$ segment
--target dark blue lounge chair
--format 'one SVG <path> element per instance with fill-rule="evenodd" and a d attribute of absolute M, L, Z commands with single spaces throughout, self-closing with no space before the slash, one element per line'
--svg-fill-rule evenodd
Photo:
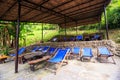
<path fill-rule="evenodd" d="M 63 41 L 67 41 L 67 38 L 66 37 L 62 38 L 65 40 Z"/>
<path fill-rule="evenodd" d="M 45 46 L 42 50 L 41 52 L 44 53 L 46 53 L 50 47 L 51 46 Z"/>
<path fill-rule="evenodd" d="M 86 58 L 89 59 L 87 58 L 91 59 L 93 57 L 92 50 L 91 48 L 83 48 L 82 51 L 81 60 L 82 62 L 84 58 Z"/>
<path fill-rule="evenodd" d="M 62 66 L 63 62 L 68 63 L 66 62 L 65 61 L 65 58 L 69 49 L 59 49 L 56 53 L 52 58 L 48 60 L 48 62 L 53 63 L 60 63 L 59 66 L 58 65 L 56 72 L 55 70 L 55 74 L 61 66 Z"/>
<path fill-rule="evenodd" d="M 32 52 L 34 52 L 38 50 L 39 48 L 39 46 L 35 46 L 31 51 Z"/>
<path fill-rule="evenodd" d="M 83 36 L 82 35 L 78 35 L 77 37 L 76 35 L 76 40 L 79 40 L 77 41 L 83 40 Z"/>
<path fill-rule="evenodd" d="M 75 37 L 70 37 L 70 41 L 75 41 Z"/>
<path fill-rule="evenodd" d="M 38 50 L 41 51 L 44 47 L 45 46 L 40 46 Z"/>
<path fill-rule="evenodd" d="M 19 55 L 20 55 L 27 49 L 23 47 L 19 49 L 18 54 Z M 14 57 L 12 56 L 16 56 L 16 54 L 9 54 L 9 56 Z"/>
<path fill-rule="evenodd" d="M 51 55 L 55 53 L 56 49 L 57 48 L 50 47 L 48 51 L 48 55 L 49 54 Z"/>
<path fill-rule="evenodd" d="M 95 36 L 94 34 L 93 40 L 98 40 L 100 37 L 100 35 L 96 34 Z"/>
<path fill-rule="evenodd" d="M 115 61 L 112 56 L 114 56 L 108 49 L 107 47 L 98 47 L 98 51 L 97 58 L 98 58 L 102 59 L 100 58 L 105 57 L 107 60 L 110 56 L 112 58 L 114 65 L 115 63 Z M 100 61 L 101 63 L 101 60 Z"/>

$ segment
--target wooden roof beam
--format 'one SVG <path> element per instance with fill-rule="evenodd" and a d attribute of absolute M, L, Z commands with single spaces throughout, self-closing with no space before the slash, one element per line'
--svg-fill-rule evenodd
<path fill-rule="evenodd" d="M 21 18 L 31 12 L 33 10 L 30 10 L 28 11 L 22 15 L 21 14 Z M 45 0 L 40 4 L 38 5 L 43 5 L 49 1 L 50 0 Z M 35 8 L 37 8 L 36 6 Z"/>
<path fill-rule="evenodd" d="M 84 7 L 77 10 L 76 11 L 84 10 L 84 9 L 94 6 L 101 4 L 103 4 L 103 6 L 105 2 L 103 1 L 98 3 L 97 3 Z M 74 11 L 72 11 L 64 14 L 68 14 L 68 15 Z"/>
<path fill-rule="evenodd" d="M 55 9 L 61 6 L 69 3 L 75 0 L 70 0 L 68 1 L 67 1 L 63 3 L 52 8 L 53 9 Z M 40 20 L 45 18 L 51 16 L 50 14 L 42 18 L 40 18 Z M 41 15 L 45 14 L 43 13 L 41 14 L 39 15 Z"/>
<path fill-rule="evenodd" d="M 87 3 L 91 1 L 92 1 L 94 0 L 89 0 L 87 1 L 86 1 L 77 5 L 73 6 L 69 7 L 71 8 L 66 8 L 69 9 L 70 9 L 84 4 L 87 2 Z M 72 1 L 74 1 L 72 0 L 70 1 L 69 1 L 65 3 L 59 5 L 51 9 L 55 9 L 61 6 L 71 2 Z M 50 14 L 49 16 L 45 16 L 47 17 L 51 16 Z M 58 11 L 61 12 L 63 11 Z M 40 15 L 42 15 L 41 13 Z M 65 10 L 66 10 L 67 9 L 65 9 Z"/>
<path fill-rule="evenodd" d="M 53 9 L 55 9 L 59 7 L 69 3 L 75 0 L 70 0 L 68 1 L 63 3 L 52 8 Z"/>
<path fill-rule="evenodd" d="M 63 17 L 67 17 L 65 18 L 70 19 L 73 21 L 77 21 L 76 20 L 68 16 L 66 16 L 66 15 L 59 12 L 57 12 L 53 10 L 40 5 L 39 5 L 27 0 L 22 0 L 28 3 L 32 4 L 43 9 L 48 10 L 46 11 L 51 12 L 55 14 L 59 15 Z"/>
<path fill-rule="evenodd" d="M 70 9 L 77 7 L 84 4 L 88 3 L 92 1 L 95 1 L 93 0 L 88 0 L 84 2 L 74 6 L 72 6 L 63 10 L 62 10 L 58 12 L 63 12 Z"/>
<path fill-rule="evenodd" d="M 14 7 L 17 3 L 17 1 L 16 1 L 12 4 L 14 5 L 10 5 L 12 6 L 8 8 L 0 17 L 1 18 L 2 18 Z"/>
<path fill-rule="evenodd" d="M 78 21 L 83 20 L 89 18 L 97 17 L 102 14 L 97 14 L 95 15 L 86 17 L 79 19 L 76 20 Z M 60 23 L 58 24 L 64 24 L 64 22 Z M 68 21 L 67 23 L 69 23 Z M 72 22 L 72 21 L 71 20 L 71 22 Z"/>
<path fill-rule="evenodd" d="M 91 9 L 87 11 L 82 12 L 82 11 L 78 13 L 73 15 L 68 15 L 72 17 L 74 17 L 72 16 L 81 15 L 86 13 L 90 13 L 98 10 L 99 9 L 100 11 L 100 7 L 96 7 L 95 9 Z M 52 20 L 59 20 L 60 18 L 55 19 L 57 18 L 55 17 L 56 18 L 53 17 L 53 18 L 49 20 L 52 21 L 50 20 L 54 21 Z M 103 10 L 102 8 L 101 10 Z M 48 19 L 47 21 L 49 21 Z M 80 13 L 81 14 L 79 14 L 79 13 Z"/>
<path fill-rule="evenodd" d="M 82 15 L 93 12 L 97 11 L 101 11 L 100 12 L 104 10 L 100 8 L 95 8 L 97 9 L 92 9 L 88 11 L 84 12 L 76 13 L 78 14 L 71 15 L 71 17 L 76 16 Z"/>
<path fill-rule="evenodd" d="M 68 16 L 75 15 L 80 13 L 84 13 L 89 12 L 93 10 L 100 9 L 100 8 L 103 9 L 100 7 L 104 6 L 103 4 L 102 6 L 98 6 L 98 7 L 91 8 L 88 10 L 80 11 L 76 10 L 74 14 L 74 12 Z"/>

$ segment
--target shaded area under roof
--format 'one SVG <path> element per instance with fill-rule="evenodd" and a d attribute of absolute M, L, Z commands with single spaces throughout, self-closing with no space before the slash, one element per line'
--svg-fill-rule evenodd
<path fill-rule="evenodd" d="M 24 22 L 38 22 L 42 23 L 59 24 L 61 28 L 62 27 L 75 27 L 76 25 L 76 21 L 78 26 L 83 25 L 91 24 L 99 22 L 101 19 L 101 15 L 104 10 L 104 6 L 106 7 L 110 2 L 112 0 L 21 0 L 21 21 Z M 0 5 L 0 20 L 11 21 L 17 21 L 18 13 L 18 7 L 17 0 L 1 0 Z"/>

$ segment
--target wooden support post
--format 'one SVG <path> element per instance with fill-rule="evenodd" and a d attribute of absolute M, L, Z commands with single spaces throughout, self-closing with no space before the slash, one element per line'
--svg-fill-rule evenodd
<path fill-rule="evenodd" d="M 107 19 L 106 8 L 104 6 L 104 16 L 106 28 L 106 36 L 107 40 L 109 40 L 108 29 L 108 23 Z"/>
<path fill-rule="evenodd" d="M 19 33 L 20 23 L 20 19 L 21 7 L 21 0 L 17 0 L 18 2 L 18 17 L 17 22 L 16 35 L 16 53 L 15 66 L 15 73 L 18 73 L 18 57 L 19 45 Z"/>

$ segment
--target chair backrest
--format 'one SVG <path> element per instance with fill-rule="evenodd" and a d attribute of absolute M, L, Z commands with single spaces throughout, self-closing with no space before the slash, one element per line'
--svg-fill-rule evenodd
<path fill-rule="evenodd" d="M 92 49 L 90 48 L 83 48 L 83 56 L 88 56 L 92 57 L 93 56 L 92 51 Z"/>
<path fill-rule="evenodd" d="M 67 38 L 66 37 L 62 38 L 65 40 L 63 41 L 67 41 Z"/>
<path fill-rule="evenodd" d="M 71 51 L 71 48 L 69 47 L 64 48 L 67 50 L 67 53 Z"/>
<path fill-rule="evenodd" d="M 63 60 L 67 53 L 67 50 L 65 49 L 59 49 L 56 53 L 56 55 L 52 58 L 57 58 L 61 60 Z"/>
<path fill-rule="evenodd" d="M 18 54 L 19 55 L 20 55 L 27 49 L 23 47 L 19 49 Z"/>
<path fill-rule="evenodd" d="M 97 34 L 95 36 L 94 34 L 94 39 L 97 39 L 101 36 Z"/>
<path fill-rule="evenodd" d="M 74 41 L 75 39 L 75 37 L 70 37 L 70 41 Z"/>
<path fill-rule="evenodd" d="M 76 35 L 76 40 L 83 40 L 83 36 L 82 35 L 78 35 L 77 37 Z"/>
<path fill-rule="evenodd" d="M 37 49 L 40 51 L 45 47 L 43 46 L 41 46 Z"/>
<path fill-rule="evenodd" d="M 50 47 L 49 52 L 49 54 L 52 54 L 56 49 L 57 48 Z"/>
<path fill-rule="evenodd" d="M 110 54 L 109 50 L 105 47 L 98 47 L 99 53 L 100 54 L 106 55 L 110 55 Z"/>
<path fill-rule="evenodd" d="M 80 48 L 79 47 L 75 47 L 72 49 L 72 53 L 75 54 L 79 54 L 80 50 Z"/>
<path fill-rule="evenodd" d="M 49 46 L 45 46 L 42 50 L 42 52 L 47 52 L 47 50 L 51 47 Z"/>
<path fill-rule="evenodd" d="M 35 46 L 32 50 L 31 52 L 36 52 L 34 51 L 38 50 L 39 46 Z"/>

